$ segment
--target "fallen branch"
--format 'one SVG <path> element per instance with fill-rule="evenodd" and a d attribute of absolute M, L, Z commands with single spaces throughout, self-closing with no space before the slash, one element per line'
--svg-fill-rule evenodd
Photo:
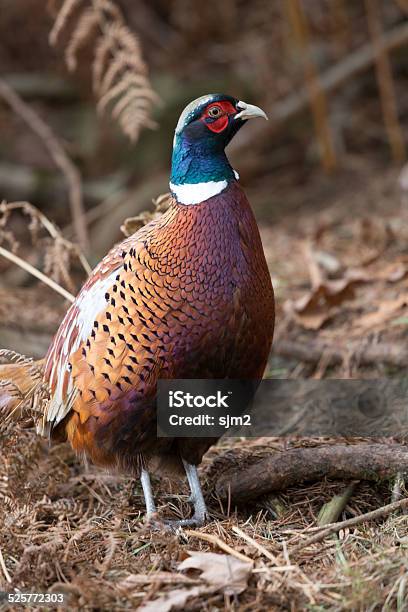
<path fill-rule="evenodd" d="M 291 555 L 295 554 L 307 547 L 322 540 L 332 533 L 335 533 L 342 529 L 348 528 L 372 520 L 389 515 L 398 510 L 408 508 L 408 498 L 403 499 L 389 504 L 362 515 L 326 526 L 325 528 L 299 544 L 289 551 Z"/>
<path fill-rule="evenodd" d="M 320 480 L 326 477 L 333 479 L 376 481 L 394 476 L 398 472 L 408 472 L 408 447 L 400 444 L 358 444 L 354 445 L 336 444 L 326 444 L 318 447 L 308 447 L 294 448 L 284 451 L 271 450 L 267 447 L 253 448 L 246 452 L 230 450 L 216 459 L 210 469 L 208 475 L 216 494 L 222 499 L 227 499 L 229 495 L 234 503 L 243 503 L 274 491 L 281 490 L 301 483 Z"/>
<path fill-rule="evenodd" d="M 323 355 L 327 356 L 327 366 L 340 365 L 350 352 L 354 352 L 358 352 L 359 362 L 362 365 L 370 365 L 383 363 L 399 367 L 406 367 L 408 364 L 408 351 L 406 345 L 393 343 L 391 344 L 373 344 L 365 347 L 364 351 L 358 351 L 357 344 L 355 351 L 349 346 L 343 348 L 340 346 L 333 346 L 317 340 L 300 341 L 294 340 L 277 340 L 273 346 L 274 353 L 282 357 L 295 359 L 307 363 L 315 364 L 320 361 Z"/>

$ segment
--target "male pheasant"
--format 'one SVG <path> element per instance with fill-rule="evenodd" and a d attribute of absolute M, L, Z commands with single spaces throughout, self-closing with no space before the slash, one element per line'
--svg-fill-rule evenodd
<path fill-rule="evenodd" d="M 170 186 L 172 194 L 171 206 L 160 218 L 151 222 L 112 250 L 95 269 L 67 313 L 46 356 L 44 374 L 51 396 L 40 427 L 42 433 L 58 440 L 68 439 L 76 452 L 89 458 L 96 464 L 141 477 L 148 517 L 156 511 L 148 472 L 185 468 L 194 504 L 194 516 L 177 524 L 198 525 L 205 521 L 207 513 L 196 469 L 206 451 L 215 439 L 158 438 L 156 434 L 156 388 L 158 379 L 226 378 L 258 380 L 262 378 L 272 341 L 274 322 L 274 303 L 272 286 L 256 222 L 246 197 L 238 182 L 238 175 L 228 162 L 224 149 L 248 118 L 267 116 L 261 109 L 226 95 L 213 94 L 204 96 L 190 103 L 180 116 L 175 132 Z"/>

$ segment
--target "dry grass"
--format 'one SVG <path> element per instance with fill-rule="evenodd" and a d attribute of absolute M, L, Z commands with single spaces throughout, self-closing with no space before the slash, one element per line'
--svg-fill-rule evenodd
<path fill-rule="evenodd" d="M 177 574 L 177 564 L 187 557 L 187 551 L 201 550 L 219 553 L 224 551 L 198 537 L 150 532 L 143 524 L 144 505 L 140 487 L 128 481 L 80 465 L 66 445 L 51 449 L 30 430 L 11 430 L 1 438 L 0 522 L 4 525 L 0 537 L 0 549 L 12 584 L 7 584 L 4 572 L 0 572 L 0 588 L 23 587 L 66 592 L 70 597 L 70 608 L 114 610 L 129 609 L 155 599 L 171 589 L 186 588 L 183 573 Z M 356 527 L 329 538 L 292 556 L 290 550 L 308 536 L 308 527 L 315 525 L 320 507 L 345 485 L 327 481 L 285 491 L 278 498 L 262 499 L 257 507 L 234 509 L 229 513 L 209 496 L 210 507 L 214 520 L 199 532 L 218 537 L 236 551 L 253 560 L 254 564 L 248 587 L 236 600 L 220 592 L 204 600 L 190 599 L 184 609 L 288 609 L 288 602 L 292 602 L 293 609 L 332 610 L 404 609 L 408 605 L 407 578 L 408 515 L 397 515 Z M 388 484 L 372 485 L 361 483 L 355 491 L 345 513 L 349 516 L 361 514 L 388 502 L 391 494 Z M 166 481 L 160 489 L 159 504 L 171 504 L 176 514 L 187 511 L 186 496 Z M 227 447 L 213 449 L 204 464 L 203 473 L 213 458 Z M 256 543 L 249 542 L 233 530 L 236 525 Z M 137 582 L 126 581 L 133 573 L 139 576 Z"/>

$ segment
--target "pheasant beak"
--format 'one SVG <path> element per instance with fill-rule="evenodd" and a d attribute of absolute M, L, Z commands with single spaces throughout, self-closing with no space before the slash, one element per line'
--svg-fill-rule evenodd
<path fill-rule="evenodd" d="M 260 108 L 254 105 L 246 103 L 240 100 L 235 107 L 240 110 L 234 117 L 236 119 L 246 120 L 258 117 L 261 117 L 268 120 L 266 113 Z"/>

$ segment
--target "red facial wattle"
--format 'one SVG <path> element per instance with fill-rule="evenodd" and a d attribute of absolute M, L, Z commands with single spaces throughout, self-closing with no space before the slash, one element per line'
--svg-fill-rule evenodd
<path fill-rule="evenodd" d="M 223 115 L 217 119 L 211 122 L 206 122 L 206 126 L 213 132 L 215 133 L 219 133 L 221 132 L 227 127 L 228 123 L 228 117 L 227 115 Z"/>
<path fill-rule="evenodd" d="M 227 101 L 222 101 L 215 104 L 210 104 L 205 110 L 200 118 L 205 124 L 208 129 L 215 133 L 220 133 L 228 126 L 229 116 L 234 114 L 237 112 L 233 104 Z M 221 115 L 217 118 L 212 117 L 210 113 L 212 108 L 217 108 L 221 110 Z"/>

